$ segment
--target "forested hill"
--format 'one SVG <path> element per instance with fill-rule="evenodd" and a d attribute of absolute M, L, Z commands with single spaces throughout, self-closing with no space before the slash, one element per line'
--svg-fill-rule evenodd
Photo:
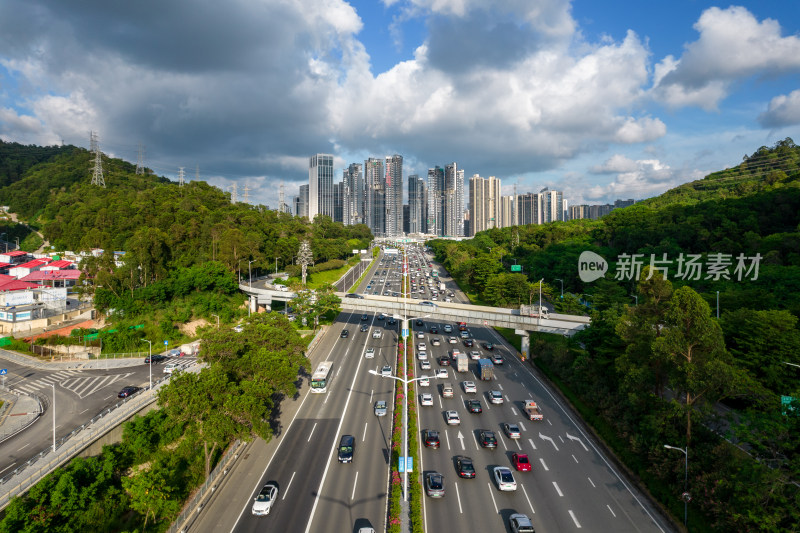
<path fill-rule="evenodd" d="M 71 153 L 79 149 L 74 146 L 54 146 L 44 147 L 32 145 L 28 146 L 12 142 L 5 142 L 0 139 L 0 187 L 4 187 L 21 179 L 25 174 L 27 170 L 37 164 L 50 160 L 59 154 Z"/>
<path fill-rule="evenodd" d="M 233 204 L 228 193 L 201 181 L 192 181 L 183 186 L 152 174 L 136 175 L 134 165 L 118 159 L 103 157 L 105 188 L 91 185 L 92 153 L 78 148 L 54 156 L 27 169 L 21 178 L 0 190 L 0 201 L 23 219 L 38 226 L 56 250 L 85 250 L 93 248 L 127 251 L 158 280 L 170 267 L 189 266 L 211 260 L 222 261 L 232 272 L 247 267 L 248 260 L 255 259 L 258 264 L 272 264 L 277 257 L 280 265 L 291 264 L 302 240 L 310 239 L 315 262 L 348 257 L 352 249 L 365 247 L 373 237 L 365 225 L 345 226 L 333 223 L 329 217 L 320 217 L 312 224 L 302 219 L 240 202 Z M 22 147 L 16 154 L 24 154 L 27 148 L 36 153 L 37 147 Z M 0 158 L 0 168 L 6 159 Z"/>

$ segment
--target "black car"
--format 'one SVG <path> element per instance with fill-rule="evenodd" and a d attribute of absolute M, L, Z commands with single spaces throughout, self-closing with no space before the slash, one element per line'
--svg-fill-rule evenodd
<path fill-rule="evenodd" d="M 431 334 L 438 334 L 438 330 L 439 331 L 437 326 L 431 326 L 429 331 L 430 331 Z"/>
<path fill-rule="evenodd" d="M 119 392 L 118 397 L 119 398 L 126 398 L 141 390 L 141 388 L 140 387 L 132 386 L 126 386 Z"/>
<path fill-rule="evenodd" d="M 157 354 L 146 357 L 143 362 L 146 364 L 156 363 L 161 362 L 167 359 L 167 357 L 163 355 Z"/>
<path fill-rule="evenodd" d="M 446 356 L 441 356 L 438 360 L 439 365 L 442 366 L 451 366 L 451 362 L 449 358 Z"/>
<path fill-rule="evenodd" d="M 474 345 L 474 343 L 472 339 L 464 339 L 463 342 L 464 346 L 467 347 L 473 347 Z"/>
<path fill-rule="evenodd" d="M 463 456 L 459 456 L 456 460 L 456 469 L 459 477 L 464 478 L 475 478 L 476 472 L 471 458 Z"/>
<path fill-rule="evenodd" d="M 472 413 L 482 413 L 482 409 L 481 402 L 478 400 L 468 400 L 467 403 L 468 410 Z"/>
<path fill-rule="evenodd" d="M 345 296 L 347 298 L 352 298 L 361 299 L 365 298 L 361 295 L 356 293 L 350 293 Z"/>
<path fill-rule="evenodd" d="M 347 338 L 349 335 L 349 330 L 345 329 L 343 331 L 342 329 L 341 335 L 340 333 L 341 338 Z"/>
<path fill-rule="evenodd" d="M 417 319 L 415 323 L 418 326 L 423 326 L 424 324 L 423 320 L 421 319 Z"/>
<path fill-rule="evenodd" d="M 483 347 L 487 350 L 492 351 L 490 350 L 494 350 L 494 346 L 492 343 L 488 342 L 484 343 L 483 342 Z"/>
<path fill-rule="evenodd" d="M 395 318 L 394 319 L 393 317 L 389 319 L 387 323 L 389 325 L 396 325 L 397 322 Z"/>
<path fill-rule="evenodd" d="M 365 332 L 369 330 L 369 326 L 366 324 L 362 324 L 360 327 L 360 331 L 363 332 Z"/>
<path fill-rule="evenodd" d="M 360 318 L 361 321 L 367 321 L 368 319 L 368 315 L 366 314 L 362 314 Z"/>
<path fill-rule="evenodd" d="M 423 430 L 423 441 L 426 447 L 433 448 L 435 449 L 440 447 L 440 440 L 438 431 L 426 429 L 427 430 Z"/>
<path fill-rule="evenodd" d="M 493 431 L 485 430 L 480 431 L 480 438 L 479 440 L 482 447 L 489 449 L 497 449 L 497 440 L 495 435 Z"/>

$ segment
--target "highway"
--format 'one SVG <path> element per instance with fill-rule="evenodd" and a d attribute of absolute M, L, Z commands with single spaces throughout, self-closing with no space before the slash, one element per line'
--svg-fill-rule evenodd
<path fill-rule="evenodd" d="M 449 377 L 432 381 L 429 387 L 418 387 L 416 397 L 420 426 L 420 483 L 425 473 L 434 471 L 444 474 L 446 495 L 442 498 L 424 497 L 423 510 L 426 531 L 466 530 L 471 531 L 507 531 L 508 517 L 514 513 L 527 514 L 539 533 L 574 531 L 657 532 L 672 530 L 650 507 L 649 503 L 607 460 L 571 413 L 549 389 L 532 367 L 518 360 L 513 351 L 494 330 L 471 324 L 468 329 L 475 347 L 466 347 L 460 337 L 455 345 L 448 342 L 450 335 L 458 335 L 457 319 L 449 323 L 455 333 L 443 333 L 445 323 L 426 321 L 423 327 L 415 327 L 413 347 L 425 341 L 431 370 L 420 370 L 419 360 L 415 362 L 418 375 L 430 375 L 439 368 L 446 369 Z M 468 372 L 458 373 L 453 366 L 440 367 L 437 360 L 454 348 L 466 354 L 477 349 L 485 359 L 498 352 L 504 356 L 504 364 L 494 366 L 495 379 L 482 382 L 477 374 L 477 361 L 470 359 Z M 517 485 L 516 491 L 501 492 L 494 480 L 493 470 L 497 465 L 511 469 Z M 460 456 L 472 458 L 477 473 L 474 479 L 458 478 L 455 459 Z M 536 400 L 544 414 L 544 421 L 529 421 L 524 413 L 523 406 L 526 399 Z M 532 465 L 531 472 L 516 472 L 511 459 L 514 452 L 527 454 Z M 441 445 L 438 449 L 424 447 L 423 429 L 439 430 Z M 479 444 L 480 430 L 492 430 L 497 439 L 497 449 L 486 449 Z M 521 439 L 510 439 L 503 431 L 503 423 L 517 423 L 521 431 Z M 445 410 L 457 410 L 460 425 L 447 425 L 443 414 Z M 491 389 L 502 391 L 504 403 L 500 405 L 490 403 L 488 393 Z M 470 413 L 465 402 L 470 399 L 481 400 L 482 413 Z M 434 406 L 420 406 L 419 399 L 422 392 L 433 393 Z M 453 398 L 442 398 L 442 382 L 455 384 Z M 477 393 L 466 393 L 462 383 L 467 380 L 476 383 Z M 464 297 L 447 278 L 443 278 L 458 300 Z M 497 345 L 491 352 L 481 347 L 486 341 Z M 438 334 L 429 333 L 431 326 L 438 326 Z M 432 338 L 440 339 L 441 345 L 433 346 Z"/>

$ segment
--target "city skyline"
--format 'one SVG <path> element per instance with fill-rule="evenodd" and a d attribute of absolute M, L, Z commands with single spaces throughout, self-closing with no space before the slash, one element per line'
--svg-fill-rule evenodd
<path fill-rule="evenodd" d="M 96 131 L 102 152 L 134 163 L 143 144 L 143 165 L 177 182 L 179 167 L 224 190 L 249 188 L 251 202 L 277 207 L 279 184 L 293 197 L 306 180 L 308 153 L 332 153 L 335 171 L 374 154 L 403 154 L 404 173 L 421 176 L 441 162 L 457 161 L 466 175 L 495 176 L 503 181 L 503 191 L 558 189 L 578 203 L 606 203 L 618 198 L 645 198 L 741 162 L 742 156 L 796 134 L 800 121 L 800 8 L 797 3 L 744 1 L 731 6 L 693 0 L 651 4 L 622 0 L 601 4 L 586 1 L 508 2 L 491 6 L 479 0 L 330 1 L 324 10 L 310 0 L 291 3 L 233 1 L 223 6 L 177 0 L 153 18 L 156 4 L 60 3 L 47 0 L 9 0 L 0 4 L 0 140 L 42 145 L 68 143 L 89 148 L 89 131 Z"/>

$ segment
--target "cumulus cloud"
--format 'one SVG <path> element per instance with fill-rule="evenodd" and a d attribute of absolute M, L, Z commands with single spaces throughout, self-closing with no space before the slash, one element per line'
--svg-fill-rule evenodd
<path fill-rule="evenodd" d="M 574 188 L 573 194 L 584 201 L 592 203 L 603 202 L 611 202 L 615 199 L 633 197 L 639 199 L 654 196 L 689 180 L 699 178 L 700 172 L 677 172 L 661 161 L 656 159 L 648 159 L 634 160 L 622 155 L 616 154 L 602 164 L 591 169 L 593 173 L 616 174 L 615 178 L 607 184 L 584 184 L 579 188 Z"/>
<path fill-rule="evenodd" d="M 800 90 L 796 90 L 787 95 L 780 95 L 773 98 L 770 102 L 767 111 L 758 115 L 758 120 L 761 125 L 766 128 L 778 128 L 800 124 Z"/>
<path fill-rule="evenodd" d="M 653 94 L 656 98 L 671 107 L 697 106 L 707 110 L 714 110 L 720 101 L 726 97 L 734 81 L 756 75 L 774 75 L 800 71 L 800 37 L 793 35 L 784 37 L 779 23 L 772 19 L 759 20 L 744 7 L 733 6 L 726 9 L 712 7 L 703 12 L 694 27 L 699 33 L 699 39 L 686 45 L 683 55 L 678 59 L 669 55 L 655 66 Z"/>

